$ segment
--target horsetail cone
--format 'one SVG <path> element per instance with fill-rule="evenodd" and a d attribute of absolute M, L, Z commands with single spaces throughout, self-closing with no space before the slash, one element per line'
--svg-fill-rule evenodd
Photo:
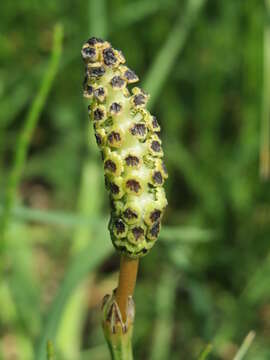
<path fill-rule="evenodd" d="M 101 151 L 104 165 L 105 183 L 110 195 L 111 209 L 111 216 L 109 228 L 113 244 L 117 250 L 132 258 L 138 258 L 146 254 L 152 247 L 156 241 L 160 231 L 161 221 L 167 202 L 163 185 L 168 175 L 163 159 L 163 153 L 160 135 L 160 127 L 155 116 L 151 115 L 145 107 L 150 96 L 138 87 L 133 87 L 130 92 L 127 86 L 139 80 L 136 74 L 125 65 L 125 59 L 121 51 L 114 49 L 109 42 L 93 37 L 82 46 L 82 55 L 85 65 L 84 97 L 90 100 L 89 111 L 89 117 L 93 121 L 96 141 Z"/>

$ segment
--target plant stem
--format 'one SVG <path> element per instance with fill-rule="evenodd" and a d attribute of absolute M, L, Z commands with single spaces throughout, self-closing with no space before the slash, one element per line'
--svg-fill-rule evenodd
<path fill-rule="evenodd" d="M 135 313 L 135 308 L 134 303 L 130 295 L 127 300 L 126 315 L 126 323 L 123 322 L 119 307 L 116 301 L 114 292 L 111 296 L 109 295 L 105 296 L 103 302 L 102 311 L 103 309 L 103 322 L 102 322 L 104 334 L 106 340 L 108 345 L 112 360 L 133 360 L 132 347 L 132 340 L 133 328 Z"/>
<path fill-rule="evenodd" d="M 137 259 L 131 259 L 124 255 L 121 256 L 120 265 L 119 280 L 118 287 L 116 291 L 116 301 L 119 307 L 121 313 L 122 319 L 125 324 L 127 316 L 127 311 L 128 297 L 131 296 L 132 298 L 136 282 L 137 275 L 139 260 Z"/>
<path fill-rule="evenodd" d="M 105 295 L 102 308 L 103 312 L 103 327 L 104 335 L 108 345 L 112 360 L 133 360 L 132 347 L 132 337 L 135 314 L 135 306 L 132 297 L 136 282 L 139 259 L 132 259 L 122 254 L 120 263 L 120 267 L 118 288 L 114 291 L 112 295 Z"/>
<path fill-rule="evenodd" d="M 126 338 L 126 336 L 120 336 L 122 337 L 117 339 L 119 340 L 114 342 L 108 341 L 107 341 L 112 360 L 133 360 L 131 335 Z"/>

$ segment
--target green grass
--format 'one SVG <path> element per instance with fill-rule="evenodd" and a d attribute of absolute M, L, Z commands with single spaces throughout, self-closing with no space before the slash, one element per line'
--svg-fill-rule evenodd
<path fill-rule="evenodd" d="M 5 248 L 5 243 L 6 231 L 9 223 L 11 210 L 14 204 L 17 189 L 22 173 L 26 160 L 27 152 L 35 129 L 41 113 L 44 107 L 58 69 L 62 48 L 63 30 L 61 25 L 56 25 L 54 30 L 53 39 L 53 46 L 50 64 L 41 82 L 40 88 L 26 116 L 25 122 L 18 141 L 15 152 L 14 162 L 7 185 L 3 215 L 1 216 L 0 229 L 0 237 L 1 241 L 0 248 L 0 252 L 4 252 Z"/>
<path fill-rule="evenodd" d="M 46 359 L 46 341 L 54 343 L 56 360 L 86 359 L 105 360 L 109 358 L 100 326 L 99 304 L 103 296 L 115 287 L 119 259 L 114 253 L 107 230 L 109 206 L 104 186 L 101 162 L 87 115 L 86 104 L 82 98 L 83 65 L 80 56 L 81 44 L 90 36 L 108 37 L 114 46 L 122 49 L 130 67 L 142 78 L 142 87 L 151 93 L 150 106 L 161 124 L 161 134 L 169 177 L 166 183 L 169 205 L 164 218 L 160 240 L 148 256 L 141 261 L 135 296 L 137 313 L 134 337 L 135 359 L 224 359 L 266 360 L 270 358 L 269 341 L 269 278 L 270 192 L 267 180 L 269 136 L 268 62 L 268 3 L 255 0 L 242 1 L 182 0 L 90 1 L 43 2 L 1 2 L 0 71 L 0 180 L 1 251 L 2 279 L 0 283 L 0 357 L 9 360 L 14 356 L 23 360 Z M 64 39 L 62 29 L 55 26 L 60 20 L 65 30 Z M 248 335 L 251 330 L 256 332 L 255 340 Z M 260 182 L 260 172 L 265 180 Z"/>

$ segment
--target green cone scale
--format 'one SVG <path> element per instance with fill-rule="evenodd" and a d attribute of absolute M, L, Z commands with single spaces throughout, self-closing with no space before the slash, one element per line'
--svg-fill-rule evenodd
<path fill-rule="evenodd" d="M 139 80 L 136 74 L 125 65 L 125 59 L 121 51 L 114 49 L 109 42 L 96 38 L 91 38 L 82 46 L 82 55 L 85 65 L 84 97 L 90 100 L 89 111 L 89 116 L 94 125 L 96 141 L 101 151 L 104 164 L 105 184 L 110 194 L 111 206 L 111 216 L 109 227 L 112 241 L 116 249 L 132 258 L 137 258 L 147 254 L 157 240 L 160 230 L 160 224 L 167 202 L 163 184 L 168 175 L 163 159 L 163 152 L 160 137 L 160 127 L 156 119 L 145 107 L 150 96 L 139 88 L 134 86 L 130 92 L 127 86 Z"/>

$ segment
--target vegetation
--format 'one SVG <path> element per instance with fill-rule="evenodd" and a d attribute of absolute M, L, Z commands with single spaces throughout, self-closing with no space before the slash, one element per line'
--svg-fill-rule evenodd
<path fill-rule="evenodd" d="M 211 0 L 99 0 L 54 2 L 14 1 L 0 3 L 1 22 L 0 49 L 1 74 L 0 79 L 0 169 L 1 255 L 0 308 L 0 359 L 40 360 L 48 358 L 60 360 L 87 359 L 104 360 L 109 358 L 100 323 L 100 301 L 105 293 L 111 293 L 117 283 L 119 257 L 113 249 L 108 233 L 109 206 L 104 187 L 103 174 L 91 124 L 87 121 L 87 104 L 82 98 L 83 73 L 80 52 L 83 43 L 91 36 L 105 38 L 124 53 L 130 67 L 140 75 L 143 89 L 151 93 L 150 108 L 161 125 L 164 154 L 169 176 L 165 186 L 168 202 L 159 241 L 146 258 L 141 259 L 135 294 L 136 314 L 133 336 L 134 359 L 155 359 L 266 360 L 270 358 L 269 336 L 270 326 L 270 261 L 269 238 L 270 234 L 269 145 L 269 2 L 256 0 L 217 1 Z"/>

